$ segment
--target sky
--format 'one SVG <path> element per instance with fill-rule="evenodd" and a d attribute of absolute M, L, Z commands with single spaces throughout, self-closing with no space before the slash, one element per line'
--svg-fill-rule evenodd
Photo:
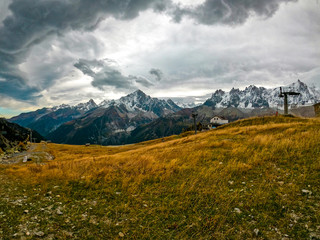
<path fill-rule="evenodd" d="M 242 89 L 250 85 L 262 86 L 270 88 L 288 84 L 300 80 L 320 88 L 320 4 L 318 0 L 131 0 L 0 0 L 0 116 L 9 117 L 23 112 L 63 104 L 75 104 L 93 99 L 98 103 L 105 99 L 116 99 L 138 89 L 153 97 L 180 97 L 209 95 L 218 89 L 229 90 L 233 87 Z"/>

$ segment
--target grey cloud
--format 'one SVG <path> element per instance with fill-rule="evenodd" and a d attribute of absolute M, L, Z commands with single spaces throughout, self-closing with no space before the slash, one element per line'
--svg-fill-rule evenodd
<path fill-rule="evenodd" d="M 123 75 L 120 70 L 113 66 L 115 62 L 109 59 L 105 60 L 90 60 L 80 59 L 74 66 L 84 73 L 83 74 L 87 75 L 93 78 L 91 85 L 101 90 L 105 87 L 112 87 L 123 90 L 128 90 L 137 88 L 137 84 L 145 87 L 149 87 L 153 85 L 152 83 L 145 78 L 131 75 L 127 76 Z M 93 69 L 99 69 L 95 71 Z"/>
<path fill-rule="evenodd" d="M 42 96 L 39 93 L 40 90 L 36 87 L 31 86 L 27 86 L 22 80 L 23 79 L 21 76 L 12 74 L 0 73 L 0 76 L 6 81 L 1 81 L 0 84 L 0 96 L 1 94 L 3 98 L 8 96 L 12 98 L 22 100 L 31 103 L 35 103 L 36 99 Z"/>
<path fill-rule="evenodd" d="M 259 16 L 266 17 L 271 17 L 279 8 L 280 4 L 288 2 L 296 2 L 297 0 L 232 0 L 206 0 L 203 4 L 199 5 L 194 8 L 177 6 L 172 12 L 173 19 L 177 22 L 180 22 L 184 16 L 194 19 L 199 23 L 208 25 L 219 24 L 235 25 L 242 24 L 247 20 L 249 16 L 253 13 Z"/>
<path fill-rule="evenodd" d="M 163 78 L 163 74 L 161 70 L 159 69 L 151 68 L 153 69 L 150 69 L 149 73 L 152 75 L 154 75 L 157 81 L 159 81 Z"/>
<path fill-rule="evenodd" d="M 105 68 L 104 71 L 100 72 L 94 76 L 94 79 L 91 85 L 100 89 L 103 89 L 104 86 L 110 86 L 114 87 L 118 89 L 131 89 L 133 86 L 132 80 L 129 78 L 122 75 L 118 70 Z"/>
<path fill-rule="evenodd" d="M 75 63 L 74 66 L 79 69 L 79 70 L 83 72 L 83 74 L 93 77 L 95 77 L 96 73 L 92 70 L 93 67 L 97 67 L 101 68 L 104 67 L 105 64 L 101 61 L 97 60 L 91 60 L 79 59 L 79 62 Z"/>
<path fill-rule="evenodd" d="M 99 60 L 90 60 L 80 59 L 74 66 L 80 70 L 84 74 L 89 76 L 93 78 L 92 85 L 97 88 L 102 89 L 106 86 L 111 86 L 117 89 L 129 89 L 133 88 L 133 83 L 132 78 L 124 76 L 119 70 L 111 66 L 107 61 Z M 99 69 L 95 71 L 93 69 Z"/>
<path fill-rule="evenodd" d="M 140 77 L 129 75 L 129 78 L 133 80 L 137 83 L 143 86 L 148 88 L 152 86 L 154 86 L 154 84 L 147 79 L 143 77 Z"/>
<path fill-rule="evenodd" d="M 0 27 L 4 18 L 5 19 L 10 13 L 8 10 L 8 7 L 11 1 L 12 0 L 1 0 L 0 3 Z"/>
<path fill-rule="evenodd" d="M 31 0 L 13 0 L 9 7 L 11 14 L 4 19 L 0 28 L 0 77 L 5 79 L 0 90 L 0 94 L 13 97 L 22 100 L 33 99 L 42 88 L 48 85 L 47 83 L 37 88 L 30 87 L 26 78 L 20 74 L 18 65 L 25 61 L 32 47 L 40 43 L 52 35 L 62 35 L 66 32 L 72 30 L 79 30 L 90 31 L 96 28 L 99 23 L 106 17 L 112 16 L 118 19 L 131 19 L 137 17 L 141 11 L 148 9 L 153 9 L 156 11 L 164 11 L 167 0 L 85 0 L 71 1 L 49 0 L 45 1 Z M 114 73 L 116 77 L 118 73 Z M 52 82 L 52 79 L 47 80 Z"/>
<path fill-rule="evenodd" d="M 74 1 L 52 0 L 41 1 L 37 0 L 13 0 L 9 7 L 11 13 L 5 18 L 0 26 L 0 78 L 6 80 L 1 83 L 0 90 L 0 94 L 22 100 L 31 100 L 36 98 L 43 89 L 50 86 L 50 82 L 54 81 L 54 77 L 46 79 L 44 83 L 40 84 L 36 87 L 30 86 L 27 78 L 19 70 L 19 64 L 25 62 L 32 48 L 52 36 L 57 35 L 62 35 L 67 32 L 72 30 L 91 31 L 95 29 L 102 20 L 108 17 L 113 17 L 117 19 L 128 20 L 135 18 L 143 11 L 151 9 L 157 12 L 164 12 L 173 16 L 175 21 L 179 22 L 184 17 L 192 18 L 202 24 L 240 24 L 244 22 L 252 12 L 260 16 L 268 17 L 275 13 L 281 3 L 295 1 L 293 0 L 207 0 L 202 4 L 194 8 L 187 8 L 176 5 L 170 0 L 80 0 Z M 117 81 L 103 75 L 99 76 L 95 75 L 95 81 L 92 83 L 98 86 L 105 84 L 110 84 L 116 86 L 123 87 L 131 82 L 136 82 L 146 86 L 152 83 L 143 78 L 131 79 L 129 77 L 123 78 L 120 72 L 109 70 L 108 76 L 113 76 Z M 92 74 L 89 69 L 85 69 L 85 66 L 80 66 L 87 75 Z M 158 75 L 154 74 L 158 79 Z"/>

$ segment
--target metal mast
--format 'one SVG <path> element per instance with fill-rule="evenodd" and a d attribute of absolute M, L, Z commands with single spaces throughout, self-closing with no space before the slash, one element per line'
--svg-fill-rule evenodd
<path fill-rule="evenodd" d="M 197 134 L 197 130 L 196 121 L 196 117 L 199 115 L 195 113 L 192 113 L 192 117 L 194 118 L 194 122 L 195 134 Z"/>
<path fill-rule="evenodd" d="M 288 115 L 288 95 L 300 95 L 300 93 L 294 92 L 292 91 L 282 92 L 282 87 L 280 87 L 280 92 L 279 97 L 284 97 L 284 115 Z"/>

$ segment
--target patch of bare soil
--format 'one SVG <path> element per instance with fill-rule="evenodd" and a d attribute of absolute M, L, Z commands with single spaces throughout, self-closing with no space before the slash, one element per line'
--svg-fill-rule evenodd
<path fill-rule="evenodd" d="M 12 154 L 8 154 L 1 156 L 0 157 L 0 164 L 9 164 L 24 163 L 31 162 L 38 163 L 42 163 L 49 160 L 53 160 L 54 158 L 55 157 L 48 152 L 48 148 L 46 143 L 41 143 L 39 144 L 31 144 L 28 149 L 27 151 L 20 152 L 16 152 Z"/>

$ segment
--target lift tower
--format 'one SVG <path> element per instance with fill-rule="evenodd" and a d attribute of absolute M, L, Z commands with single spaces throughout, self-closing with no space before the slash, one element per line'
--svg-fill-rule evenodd
<path fill-rule="evenodd" d="M 288 95 L 299 95 L 301 94 L 296 92 L 290 91 L 283 92 L 282 89 L 282 87 L 280 87 L 280 92 L 279 97 L 284 97 L 284 115 L 288 115 Z"/>
<path fill-rule="evenodd" d="M 197 134 L 197 130 L 196 119 L 198 115 L 197 113 L 192 113 L 192 117 L 194 118 L 194 124 L 195 132 L 195 136 Z"/>

